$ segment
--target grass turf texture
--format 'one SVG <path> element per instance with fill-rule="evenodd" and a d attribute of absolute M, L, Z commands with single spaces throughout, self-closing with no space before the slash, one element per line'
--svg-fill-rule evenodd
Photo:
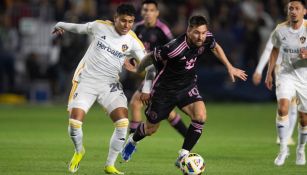
<path fill-rule="evenodd" d="M 241 103 L 235 104 L 225 104 L 207 103 L 208 120 L 204 129 L 204 133 L 193 151 L 203 156 L 207 164 L 206 171 L 202 174 L 211 175 L 301 175 L 307 174 L 307 166 L 295 166 L 295 146 L 290 146 L 291 154 L 283 167 L 277 167 L 272 163 L 278 152 L 278 147 L 275 143 L 276 139 L 275 122 L 275 104 L 268 103 L 260 104 L 245 104 Z M 73 145 L 67 133 L 67 126 L 68 120 L 65 105 L 45 106 L 37 106 L 27 105 L 25 106 L 0 106 L 0 174 L 13 175 L 57 175 L 68 174 L 67 165 L 73 154 Z M 121 164 L 117 162 L 117 168 L 127 175 L 177 175 L 182 173 L 173 166 L 183 140 L 165 120 L 156 134 L 143 140 L 138 146 L 137 151 L 130 162 Z M 111 121 L 100 107 L 94 106 L 85 118 L 84 131 L 84 142 L 86 150 L 86 154 L 80 165 L 77 175 L 104 175 L 103 168 L 107 155 L 109 139 L 113 131 L 113 126 Z M 187 117 L 183 117 L 186 124 L 189 121 Z M 297 135 L 295 130 L 295 140 Z"/>

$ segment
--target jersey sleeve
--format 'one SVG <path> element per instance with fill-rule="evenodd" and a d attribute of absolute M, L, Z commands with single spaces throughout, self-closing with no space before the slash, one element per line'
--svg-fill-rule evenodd
<path fill-rule="evenodd" d="M 268 63 L 271 52 L 273 47 L 272 40 L 272 34 L 271 34 L 269 39 L 266 44 L 265 49 L 263 51 L 259 60 L 259 62 L 256 68 L 256 72 L 260 74 L 262 74 L 263 70 L 267 63 Z"/>
<path fill-rule="evenodd" d="M 170 52 L 170 48 L 168 47 L 171 47 L 167 44 L 163 46 L 161 46 L 155 47 L 153 53 L 153 54 L 155 61 L 158 61 L 165 60 L 169 59 L 168 53 Z"/>
<path fill-rule="evenodd" d="M 272 43 L 274 47 L 279 48 L 281 44 L 279 34 L 277 29 L 275 29 L 272 34 Z"/>
<path fill-rule="evenodd" d="M 215 48 L 216 45 L 216 41 L 214 36 L 211 32 L 207 32 L 206 37 L 205 45 L 208 47 L 209 47 L 210 50 Z"/>
<path fill-rule="evenodd" d="M 132 32 L 128 32 L 131 34 L 132 38 L 132 42 L 131 57 L 135 58 L 139 61 L 140 61 L 145 57 L 146 53 L 145 48 L 143 44 L 139 39 L 134 32 L 130 31 Z"/>

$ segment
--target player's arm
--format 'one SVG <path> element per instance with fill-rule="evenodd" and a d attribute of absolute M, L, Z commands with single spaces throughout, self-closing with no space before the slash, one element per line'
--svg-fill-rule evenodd
<path fill-rule="evenodd" d="M 154 60 L 153 52 L 151 52 L 148 54 L 142 59 L 137 68 L 137 71 L 135 72 L 140 73 L 144 71 L 146 67 L 151 66 L 149 65 L 153 64 L 153 58 Z"/>
<path fill-rule="evenodd" d="M 153 65 L 149 65 L 151 66 L 146 67 L 146 73 L 144 83 L 142 90 L 142 95 L 141 93 L 140 99 L 143 103 L 147 105 L 150 99 L 150 93 L 152 86 L 153 81 L 156 74 L 156 71 L 154 66 Z"/>
<path fill-rule="evenodd" d="M 88 34 L 88 23 L 84 24 L 67 23 L 65 22 L 58 22 L 54 27 L 54 29 L 52 33 L 55 34 L 61 35 L 66 31 L 72 32 L 73 33 L 84 34 Z"/>
<path fill-rule="evenodd" d="M 259 85 L 261 81 L 262 73 L 264 68 L 268 62 L 269 61 L 271 50 L 272 52 L 273 45 L 271 39 L 272 41 L 272 37 L 270 35 L 270 37 L 266 44 L 265 49 L 264 49 L 260 58 L 257 66 L 253 75 L 253 81 L 254 85 Z"/>
<path fill-rule="evenodd" d="M 276 63 L 277 58 L 279 53 L 279 48 L 273 47 L 272 51 L 271 52 L 269 62 L 266 78 L 265 83 L 266 83 L 266 87 L 271 90 L 272 90 L 273 82 L 273 73 Z"/>
<path fill-rule="evenodd" d="M 221 46 L 217 43 L 215 43 L 215 47 L 212 50 L 212 51 L 215 55 L 226 67 L 231 78 L 234 83 L 235 81 L 235 77 L 237 77 L 245 81 L 247 80 L 247 75 L 244 70 L 243 70 L 233 67 L 227 58 Z"/>

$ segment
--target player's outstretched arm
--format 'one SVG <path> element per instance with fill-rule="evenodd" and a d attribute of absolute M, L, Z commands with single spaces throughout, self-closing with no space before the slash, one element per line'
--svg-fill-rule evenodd
<path fill-rule="evenodd" d="M 254 73 L 253 74 L 253 79 L 252 77 L 253 83 L 256 86 L 260 84 L 262 76 L 262 73 L 264 68 L 267 64 L 269 60 L 271 51 L 272 51 L 273 46 L 272 41 L 272 34 L 266 44 L 265 49 L 264 49 L 260 58 L 257 66 Z"/>
<path fill-rule="evenodd" d="M 266 87 L 270 90 L 272 90 L 273 82 L 273 71 L 275 67 L 277 58 L 279 53 L 279 49 L 275 47 L 273 47 L 273 48 L 270 55 L 269 64 L 267 72 L 265 81 Z"/>
<path fill-rule="evenodd" d="M 78 24 L 72 23 L 58 22 L 54 27 L 52 34 L 55 34 L 60 35 L 64 34 L 65 31 L 67 31 L 80 34 L 87 34 L 88 32 L 88 24 Z"/>
<path fill-rule="evenodd" d="M 247 79 L 247 75 L 244 70 L 243 70 L 233 67 L 227 58 L 223 50 L 219 44 L 217 42 L 216 45 L 214 49 L 212 49 L 212 51 L 215 55 L 226 67 L 228 71 L 230 77 L 233 83 L 234 81 L 235 83 L 235 77 L 237 77 L 244 81 L 248 80 Z"/>

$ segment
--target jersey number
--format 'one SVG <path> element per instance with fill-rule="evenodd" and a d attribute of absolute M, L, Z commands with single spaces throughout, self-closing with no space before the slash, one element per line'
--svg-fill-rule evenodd
<path fill-rule="evenodd" d="M 118 90 L 122 90 L 122 88 L 120 84 L 121 83 L 112 83 L 111 85 L 110 83 L 110 88 L 111 88 L 110 92 L 114 92 Z"/>

